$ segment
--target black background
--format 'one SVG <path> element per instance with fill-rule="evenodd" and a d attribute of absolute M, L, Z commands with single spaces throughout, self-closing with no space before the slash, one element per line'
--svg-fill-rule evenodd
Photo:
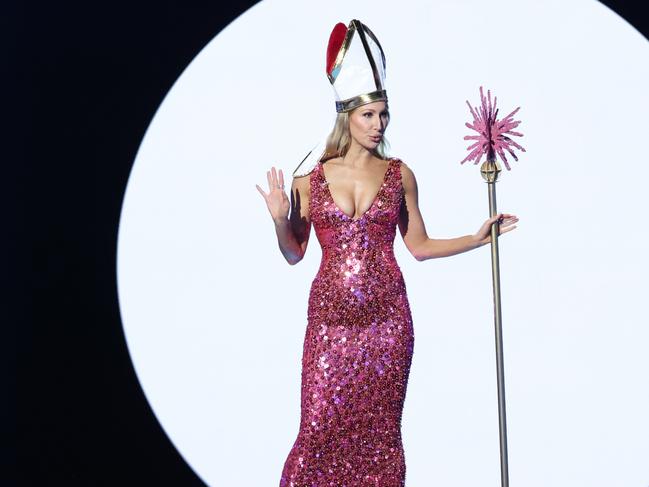
<path fill-rule="evenodd" d="M 140 388 L 129 359 L 119 317 L 115 272 L 117 231 L 121 202 L 132 163 L 147 127 L 168 90 L 191 60 L 222 28 L 256 2 L 161 1 L 155 2 L 3 2 L 1 15 L 3 100 L 3 214 L 6 230 L 2 235 L 4 291 L 2 357 L 4 376 L 2 438 L 7 446 L 0 472 L 0 485 L 204 486 L 178 454 L 158 424 Z M 606 3 L 649 38 L 649 20 L 638 1 L 610 1 Z M 279 478 L 269 480 L 268 485 L 278 485 Z"/>

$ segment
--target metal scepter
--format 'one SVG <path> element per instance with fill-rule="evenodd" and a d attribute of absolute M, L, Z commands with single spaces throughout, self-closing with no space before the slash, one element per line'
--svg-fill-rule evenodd
<path fill-rule="evenodd" d="M 481 168 L 481 174 L 488 186 L 489 210 L 490 217 L 497 215 L 496 184 L 501 171 L 501 167 L 496 159 L 496 155 L 500 156 L 508 170 L 511 170 L 503 150 L 508 151 L 517 162 L 517 157 L 512 150 L 512 146 L 525 152 L 525 149 L 512 140 L 509 135 L 522 136 L 523 134 L 511 130 L 519 125 L 521 121 L 514 121 L 513 116 L 520 107 L 515 110 L 502 120 L 497 120 L 496 97 L 491 103 L 491 95 L 489 89 L 487 97 L 484 96 L 482 87 L 480 87 L 481 107 L 474 108 L 467 102 L 474 119 L 472 124 L 466 123 L 467 127 L 478 132 L 478 135 L 465 136 L 464 140 L 476 140 L 476 142 L 467 148 L 471 152 L 461 163 L 471 160 L 475 160 L 474 164 L 478 164 L 482 155 L 486 155 L 486 159 Z M 498 400 L 500 452 L 501 487 L 509 487 L 505 390 L 502 327 L 501 296 L 498 241 L 499 225 L 497 220 L 491 227 L 491 254 L 496 355 Z"/>

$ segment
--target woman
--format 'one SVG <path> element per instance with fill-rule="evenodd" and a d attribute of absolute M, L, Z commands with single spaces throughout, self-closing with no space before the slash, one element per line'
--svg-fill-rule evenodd
<path fill-rule="evenodd" d="M 361 89 L 356 85 L 357 97 L 338 97 L 336 124 L 328 139 L 325 152 L 307 176 L 293 178 L 290 203 L 284 189 L 284 174 L 273 167 L 267 174 L 269 193 L 257 186 L 273 219 L 280 249 L 289 264 L 297 264 L 305 254 L 312 224 L 323 250 L 321 265 L 311 287 L 302 365 L 301 412 L 299 433 L 284 465 L 280 486 L 369 486 L 392 487 L 405 485 L 405 462 L 401 436 L 401 420 L 414 344 L 412 319 L 404 281 L 393 253 L 393 244 L 397 225 L 409 251 L 419 261 L 458 254 L 490 243 L 490 227 L 498 220 L 501 234 L 513 230 L 518 219 L 511 214 L 500 214 L 486 220 L 475 234 L 451 239 L 432 239 L 428 237 L 417 203 L 417 183 L 412 170 L 399 159 L 385 157 L 384 133 L 389 121 L 387 98 L 377 66 L 384 65 L 380 45 L 369 29 L 357 20 L 348 27 L 338 23 L 331 36 L 328 52 L 327 73 L 332 74 L 341 63 L 340 49 L 352 50 L 355 45 L 366 53 L 369 66 L 375 85 Z M 358 64 L 359 55 L 349 57 Z"/>

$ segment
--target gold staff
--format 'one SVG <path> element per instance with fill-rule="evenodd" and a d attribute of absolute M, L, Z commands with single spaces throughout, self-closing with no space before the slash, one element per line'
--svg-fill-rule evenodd
<path fill-rule="evenodd" d="M 525 152 L 525 149 L 512 140 L 509 135 L 520 136 L 524 135 L 511 129 L 516 128 L 521 121 L 514 121 L 512 117 L 519 109 L 519 107 L 502 120 L 497 120 L 496 97 L 492 106 L 490 90 L 486 99 L 480 86 L 482 106 L 475 109 L 467 102 L 474 118 L 473 123 L 467 123 L 466 126 L 476 131 L 479 135 L 465 136 L 464 140 L 477 140 L 468 148 L 471 152 L 461 163 L 473 159 L 477 165 L 482 155 L 486 154 L 486 160 L 481 166 L 481 175 L 488 185 L 489 213 L 490 217 L 497 215 L 496 190 L 496 183 L 502 168 L 496 159 L 496 153 L 500 156 L 509 171 L 510 168 L 503 150 L 507 150 L 517 161 L 518 159 L 512 150 L 513 146 Z M 500 449 L 501 487 L 509 487 L 505 390 L 502 327 L 501 296 L 498 241 L 499 224 L 496 220 L 491 227 L 491 255 L 495 335 L 498 399 Z"/>
<path fill-rule="evenodd" d="M 499 225 L 497 220 L 491 227 L 491 255 L 494 313 L 497 378 L 500 446 L 501 474 L 501 486 L 509 487 L 506 415 L 503 347 L 502 338 L 501 296 L 498 239 Z M 501 169 L 495 157 L 490 157 L 481 165 L 481 174 L 488 186 L 489 210 L 490 217 L 497 215 L 496 190 L 496 185 Z"/>

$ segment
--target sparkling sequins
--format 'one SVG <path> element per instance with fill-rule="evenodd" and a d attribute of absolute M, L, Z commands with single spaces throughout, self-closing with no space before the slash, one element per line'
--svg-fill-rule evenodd
<path fill-rule="evenodd" d="M 323 253 L 320 267 L 311 287 L 302 363 L 301 419 L 299 433 L 285 463 L 279 487 L 376 487 L 403 487 L 405 483 L 405 460 L 401 437 L 401 420 L 414 344 L 413 326 L 404 280 L 393 253 L 393 245 L 402 197 L 400 160 L 391 158 L 384 181 L 371 207 L 359 218 L 353 220 L 336 206 L 327 187 L 321 163 L 311 173 L 310 217 Z"/>

